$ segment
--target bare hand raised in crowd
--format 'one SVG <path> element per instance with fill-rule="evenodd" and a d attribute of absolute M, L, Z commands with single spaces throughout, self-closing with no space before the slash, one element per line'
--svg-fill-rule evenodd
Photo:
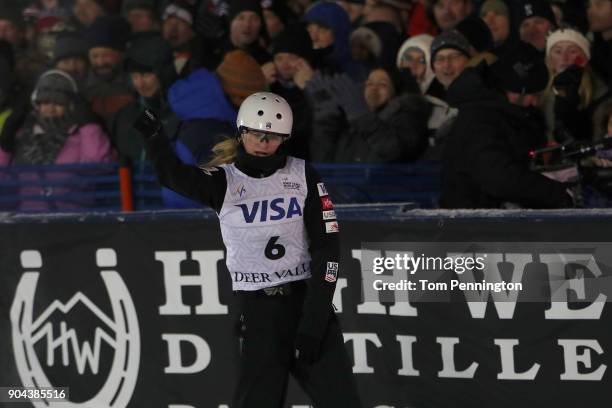
<path fill-rule="evenodd" d="M 304 89 L 307 82 L 313 77 L 314 73 L 313 69 L 308 62 L 304 58 L 299 58 L 295 66 L 296 70 L 293 79 L 295 83 L 300 89 Z"/>
<path fill-rule="evenodd" d="M 269 85 L 277 81 L 277 71 L 274 62 L 267 62 L 261 66 L 261 69 L 266 80 L 266 83 Z"/>

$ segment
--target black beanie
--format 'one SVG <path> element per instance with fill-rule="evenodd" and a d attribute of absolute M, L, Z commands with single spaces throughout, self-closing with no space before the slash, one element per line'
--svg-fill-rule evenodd
<path fill-rule="evenodd" d="M 132 63 L 138 66 L 146 67 L 149 71 L 153 71 L 159 69 L 168 64 L 172 64 L 173 58 L 173 52 L 171 47 L 168 43 L 159 33 L 151 32 L 145 32 L 134 36 L 125 55 L 126 62 Z"/>
<path fill-rule="evenodd" d="M 87 58 L 88 45 L 84 38 L 82 33 L 66 31 L 60 33 L 56 39 L 53 53 L 54 59 L 54 63 L 66 58 L 79 57 Z"/>
<path fill-rule="evenodd" d="M 113 16 L 103 16 L 96 19 L 87 29 L 85 33 L 85 38 L 89 49 L 96 47 L 104 47 L 113 49 L 119 51 L 125 51 L 130 34 L 130 27 L 126 20 L 122 18 Z"/>
<path fill-rule="evenodd" d="M 484 20 L 472 14 L 464 19 L 455 26 L 456 30 L 463 34 L 473 48 L 478 52 L 485 52 L 490 50 L 493 46 L 493 38 L 490 30 Z"/>
<path fill-rule="evenodd" d="M 310 63 L 313 63 L 314 52 L 311 38 L 305 26 L 301 23 L 296 23 L 285 28 L 274 40 L 272 46 L 272 54 L 282 53 L 282 52 L 295 54 L 303 58 Z"/>
<path fill-rule="evenodd" d="M 177 80 L 177 74 L 173 62 L 173 52 L 171 47 L 163 37 L 159 33 L 149 32 L 144 33 L 140 33 L 133 38 L 125 55 L 124 63 L 125 71 L 129 73 L 134 72 L 152 72 L 156 74 L 161 84 L 163 89 L 167 89 Z"/>
<path fill-rule="evenodd" d="M 297 20 L 295 13 L 288 7 L 285 0 L 262 0 L 260 4 L 263 10 L 268 10 L 272 12 L 286 25 L 291 22 Z"/>
<path fill-rule="evenodd" d="M 527 43 L 520 41 L 500 59 L 491 65 L 491 71 L 497 85 L 503 90 L 518 93 L 532 94 L 543 91 L 548 85 L 549 74 L 542 55 L 536 48 Z"/>
<path fill-rule="evenodd" d="M 546 19 L 551 22 L 552 26 L 556 28 L 556 20 L 552 8 L 550 4 L 547 0 L 523 0 L 519 2 L 518 11 L 516 20 L 519 27 L 525 19 L 532 17 L 541 17 Z"/>
<path fill-rule="evenodd" d="M 229 8 L 229 20 L 230 22 L 239 14 L 244 11 L 252 11 L 256 13 L 260 17 L 262 25 L 265 25 L 265 21 L 263 17 L 263 14 L 260 0 L 231 0 Z"/>

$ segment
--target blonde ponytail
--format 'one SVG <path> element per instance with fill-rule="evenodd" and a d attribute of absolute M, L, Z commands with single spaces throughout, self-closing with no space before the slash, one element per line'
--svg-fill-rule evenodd
<path fill-rule="evenodd" d="M 212 150 L 213 154 L 213 158 L 207 163 L 202 167 L 218 166 L 222 164 L 228 164 L 233 162 L 237 154 L 237 150 L 239 143 L 237 138 L 229 138 L 222 141 L 213 146 Z"/>

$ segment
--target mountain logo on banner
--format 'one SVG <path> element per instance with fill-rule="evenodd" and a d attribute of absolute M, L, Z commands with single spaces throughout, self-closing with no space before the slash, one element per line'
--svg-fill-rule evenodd
<path fill-rule="evenodd" d="M 103 342 L 115 352 L 108 375 L 103 385 L 91 399 L 77 403 L 66 400 L 31 400 L 34 408 L 51 407 L 59 407 L 74 408 L 86 406 L 94 406 L 98 408 L 123 408 L 127 407 L 133 393 L 138 375 L 140 356 L 140 337 L 138 319 L 132 299 L 123 280 L 116 271 L 106 269 L 117 267 L 116 252 L 111 249 L 98 249 L 96 254 L 97 266 L 103 269 L 100 273 L 109 297 L 113 316 L 106 315 L 97 305 L 81 292 L 77 292 L 66 302 L 55 300 L 37 317 L 32 316 L 37 284 L 40 272 L 31 270 L 42 268 L 42 258 L 39 251 L 31 250 L 21 252 L 21 265 L 26 269 L 19 282 L 10 312 L 14 355 L 18 372 L 24 387 L 61 387 L 67 384 L 52 384 L 47 376 L 35 349 L 38 343 L 46 344 L 46 366 L 51 367 L 62 365 L 67 366 L 71 351 L 80 376 L 87 372 L 98 374 Z M 80 340 L 78 331 L 68 326 L 66 322 L 68 316 L 77 308 L 84 308 L 97 319 L 92 343 Z M 53 320 L 60 320 L 59 332 L 54 332 Z M 56 348 L 60 351 L 61 361 L 55 361 Z"/>

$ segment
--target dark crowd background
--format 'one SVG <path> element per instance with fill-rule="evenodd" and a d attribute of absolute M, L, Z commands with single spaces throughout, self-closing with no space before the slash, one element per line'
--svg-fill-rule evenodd
<path fill-rule="evenodd" d="M 2 0 L 0 7 L 0 166 L 128 161 L 136 170 L 148 164 L 147 150 L 132 124 L 145 107 L 157 111 L 180 159 L 191 164 L 205 164 L 210 158 L 213 145 L 236 134 L 235 121 L 240 102 L 253 92 L 269 90 L 286 98 L 294 111 L 294 132 L 283 148 L 289 154 L 315 162 L 340 163 L 401 164 L 433 160 L 441 163 L 442 208 L 554 208 L 575 206 L 578 197 L 570 187 L 573 179 L 586 176 L 604 197 L 612 191 L 612 126 L 612 0 L 353 0 L 349 1 L 269 0 Z M 168 207 L 192 206 L 177 196 L 165 201 Z M 584 147 L 599 146 L 588 155 L 567 158 Z"/>

